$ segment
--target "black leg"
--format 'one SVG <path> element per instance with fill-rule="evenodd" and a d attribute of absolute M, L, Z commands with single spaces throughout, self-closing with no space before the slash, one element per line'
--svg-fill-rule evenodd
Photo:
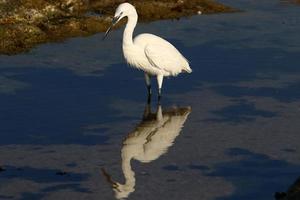
<path fill-rule="evenodd" d="M 143 120 L 148 118 L 148 117 L 151 113 L 151 99 L 150 102 L 148 97 L 148 101 L 145 107 L 143 115 Z"/>
<path fill-rule="evenodd" d="M 150 104 L 151 102 L 151 94 L 148 94 L 147 100 L 147 104 Z"/>
<path fill-rule="evenodd" d="M 158 102 L 160 105 L 160 101 L 162 97 L 161 92 L 161 88 L 159 88 L 158 93 Z"/>
<path fill-rule="evenodd" d="M 148 94 L 147 103 L 150 104 L 151 102 L 151 96 L 152 94 L 151 89 L 151 85 L 149 85 L 148 87 L 147 85 Z"/>
<path fill-rule="evenodd" d="M 149 95 L 151 95 L 152 94 L 151 85 L 147 85 L 148 96 Z"/>

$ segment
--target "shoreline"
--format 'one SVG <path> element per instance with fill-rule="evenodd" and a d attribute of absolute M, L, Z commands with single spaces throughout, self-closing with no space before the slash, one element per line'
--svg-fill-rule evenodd
<path fill-rule="evenodd" d="M 95 1 L 97 0 L 60 0 L 56 1 L 42 0 L 17 0 L 13 1 L 7 0 L 0 0 L 0 54 L 9 55 L 14 55 L 28 51 L 38 45 L 43 43 L 52 42 L 58 42 L 72 37 L 87 36 L 101 32 L 105 32 L 110 23 L 116 7 L 123 1 L 119 0 Z M 141 2 L 137 0 L 130 1 L 136 7 L 139 14 L 139 22 L 148 22 L 166 19 L 177 19 L 184 17 L 200 14 L 227 13 L 232 12 L 236 12 L 237 10 L 211 0 L 159 0 L 161 1 L 148 0 Z"/>

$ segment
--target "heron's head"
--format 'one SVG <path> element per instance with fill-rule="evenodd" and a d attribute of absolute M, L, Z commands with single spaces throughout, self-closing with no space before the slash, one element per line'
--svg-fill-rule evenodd
<path fill-rule="evenodd" d="M 104 168 L 102 168 L 102 173 L 105 177 L 108 183 L 110 183 L 112 188 L 115 193 L 116 200 L 117 199 L 124 199 L 128 197 L 131 192 L 135 191 L 134 186 L 135 188 L 135 183 L 134 174 L 133 176 L 133 180 L 126 178 L 126 182 L 125 184 L 121 184 L 113 180 L 112 179 L 110 175 L 106 172 Z M 124 171 L 123 172 L 124 174 Z"/>
<path fill-rule="evenodd" d="M 136 15 L 137 15 L 136 12 L 135 7 L 129 3 L 121 3 L 117 8 L 114 15 L 111 26 L 108 28 L 103 39 L 105 39 L 108 34 L 113 26 L 117 24 L 122 18 L 131 16 Z"/>

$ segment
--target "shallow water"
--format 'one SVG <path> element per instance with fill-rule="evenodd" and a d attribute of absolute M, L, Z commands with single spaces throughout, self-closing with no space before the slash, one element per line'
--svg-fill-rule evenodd
<path fill-rule="evenodd" d="M 274 192 L 285 191 L 300 175 L 299 146 L 300 92 L 300 36 L 300 7 L 293 4 L 268 0 L 240 2 L 226 0 L 222 2 L 244 10 L 240 13 L 197 16 L 177 21 L 164 21 L 138 25 L 136 33 L 151 32 L 162 36 L 172 42 L 190 61 L 194 73 L 181 75 L 175 78 L 166 79 L 164 83 L 162 105 L 158 107 L 154 95 L 151 114 L 146 104 L 146 90 L 141 72 L 127 67 L 122 58 L 121 49 L 122 30 L 115 30 L 105 42 L 101 40 L 102 34 L 84 38 L 71 39 L 63 43 L 42 45 L 28 53 L 10 57 L 0 55 L 0 167 L 0 199 L 20 199 L 24 200 L 45 199 L 112 199 L 124 197 L 131 199 L 174 199 L 261 200 L 274 199 Z"/>

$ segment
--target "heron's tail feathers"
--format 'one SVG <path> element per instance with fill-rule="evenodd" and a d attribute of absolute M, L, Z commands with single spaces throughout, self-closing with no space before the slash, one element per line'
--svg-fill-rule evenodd
<path fill-rule="evenodd" d="M 190 66 L 185 66 L 187 67 L 184 67 L 183 71 L 188 73 L 192 73 L 192 68 L 191 70 Z"/>
<path fill-rule="evenodd" d="M 192 69 L 190 67 L 189 62 L 186 58 L 182 56 L 184 60 L 183 59 L 182 66 L 182 71 L 189 73 L 192 73 Z"/>

